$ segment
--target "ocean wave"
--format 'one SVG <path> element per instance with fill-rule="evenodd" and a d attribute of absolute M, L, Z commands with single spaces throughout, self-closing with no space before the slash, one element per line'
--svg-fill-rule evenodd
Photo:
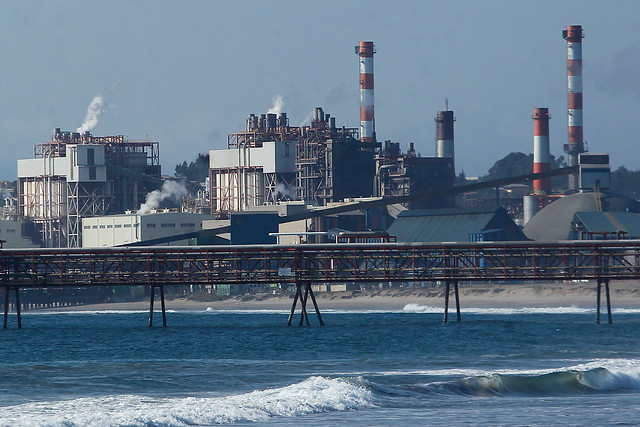
<path fill-rule="evenodd" d="M 52 308 L 51 311 L 29 311 L 21 313 L 24 316 L 38 316 L 61 315 L 67 316 L 80 315 L 92 315 L 115 314 L 123 314 L 127 315 L 136 314 L 148 314 L 150 310 L 130 309 L 116 309 L 112 310 L 108 309 L 100 310 L 66 310 L 58 311 Z M 164 310 L 167 314 L 179 312 L 176 310 Z M 160 313 L 159 309 L 156 309 L 155 313 Z"/>
<path fill-rule="evenodd" d="M 566 307 L 521 307 L 515 308 L 511 307 L 497 308 L 462 308 L 460 312 L 468 314 L 494 314 L 501 315 L 524 314 L 588 314 L 595 313 L 595 308 L 589 308 L 572 306 Z M 423 306 L 415 303 L 411 303 L 404 306 L 403 312 L 437 314 L 443 313 L 443 307 Z M 611 310 L 614 313 L 623 314 L 640 313 L 640 309 L 619 308 Z M 449 314 L 455 314 L 455 308 L 450 307 Z M 606 310 L 601 313 L 606 315 Z"/>
<path fill-rule="evenodd" d="M 353 380 L 315 376 L 288 386 L 223 397 L 158 398 L 136 395 L 125 395 L 84 398 L 60 401 L 33 402 L 1 408 L 0 425 L 95 426 L 118 425 L 136 426 L 141 425 L 172 426 L 205 425 L 241 422 L 265 421 L 273 417 L 291 417 L 323 412 L 354 410 L 373 406 L 371 390 L 363 385 L 359 379 Z"/>
<path fill-rule="evenodd" d="M 357 375 L 366 378 L 365 384 L 376 393 L 389 396 L 399 396 L 407 398 L 419 398 L 426 395 L 461 395 L 484 396 L 533 395 L 558 395 L 624 391 L 640 391 L 640 359 L 600 359 L 589 362 L 566 367 L 537 369 L 505 369 L 492 371 L 468 368 L 446 368 L 438 369 L 344 372 L 336 375 Z M 410 381 L 407 377 L 435 377 L 430 381 Z M 402 377 L 402 385 L 394 384 L 393 377 Z"/>
<path fill-rule="evenodd" d="M 640 360 L 630 359 L 604 359 L 574 366 L 556 369 L 534 370 L 508 370 L 492 373 L 475 374 L 451 381 L 434 382 L 424 385 L 424 392 L 464 394 L 478 396 L 527 395 L 557 395 L 640 390 Z"/>

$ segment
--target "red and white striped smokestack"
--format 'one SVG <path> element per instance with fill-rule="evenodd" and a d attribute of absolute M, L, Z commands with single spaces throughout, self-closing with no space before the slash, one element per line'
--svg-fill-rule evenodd
<path fill-rule="evenodd" d="M 359 57 L 360 81 L 360 132 L 361 142 L 375 142 L 376 138 L 375 133 L 374 104 L 374 79 L 373 58 L 375 51 L 375 47 L 373 42 L 359 42 L 359 45 L 354 48 Z"/>
<path fill-rule="evenodd" d="M 584 152 L 583 129 L 583 114 L 582 77 L 582 45 L 583 31 L 580 25 L 568 26 L 563 32 L 563 36 L 567 41 L 567 59 L 568 81 L 568 143 L 565 147 L 565 151 L 568 155 L 568 165 L 573 166 L 578 164 L 578 155 Z M 577 175 L 569 175 L 569 190 L 575 190 L 578 188 L 577 181 Z"/>
<path fill-rule="evenodd" d="M 550 160 L 551 162 L 549 135 L 549 118 L 548 108 L 535 108 L 533 117 L 534 121 L 534 173 L 545 172 L 550 170 Z M 536 193 L 541 193 L 550 194 L 551 190 L 551 178 L 542 179 L 534 180 L 533 186 Z"/>

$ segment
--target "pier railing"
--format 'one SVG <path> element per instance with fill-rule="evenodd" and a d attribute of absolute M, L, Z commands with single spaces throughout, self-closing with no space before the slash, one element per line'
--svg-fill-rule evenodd
<path fill-rule="evenodd" d="M 135 248 L 6 250 L 0 251 L 0 286 L 37 287 L 144 285 L 154 284 L 197 285 L 313 282 L 318 283 L 353 282 L 411 282 L 453 280 L 466 281 L 592 280 L 640 279 L 640 241 L 580 241 L 561 243 L 523 243 L 517 242 L 495 243 L 407 244 L 340 244 L 273 246 L 158 247 Z"/>
<path fill-rule="evenodd" d="M 613 241 L 571 241 L 555 243 L 515 242 L 476 242 L 472 243 L 408 244 L 403 243 L 239 246 L 177 247 L 148 247 L 76 249 L 0 250 L 0 285 L 5 291 L 5 328 L 10 289 L 15 291 L 17 308 L 19 304 L 18 289 L 23 288 L 117 286 L 151 286 L 150 326 L 152 322 L 154 289 L 159 286 L 162 303 L 164 325 L 164 285 L 181 285 L 295 284 L 296 292 L 289 320 L 289 325 L 299 299 L 302 312 L 300 323 L 307 321 L 306 298 L 310 295 L 321 323 L 321 318 L 310 284 L 331 283 L 431 282 L 446 282 L 445 323 L 447 319 L 449 286 L 454 285 L 459 320 L 458 281 L 548 281 L 593 280 L 598 282 L 598 310 L 597 319 L 599 323 L 601 285 L 605 284 L 610 322 L 609 280 L 640 280 L 640 240 L 618 240 Z"/>

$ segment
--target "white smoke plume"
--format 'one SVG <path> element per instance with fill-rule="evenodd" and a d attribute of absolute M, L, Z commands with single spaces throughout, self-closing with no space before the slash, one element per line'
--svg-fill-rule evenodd
<path fill-rule="evenodd" d="M 171 180 L 166 180 L 163 184 L 160 190 L 154 190 L 146 195 L 145 203 L 142 204 L 137 212 L 139 214 L 147 214 L 153 209 L 157 209 L 162 201 L 170 198 L 175 201 L 179 201 L 183 197 L 187 195 L 188 191 L 184 185 L 184 184 Z"/>
<path fill-rule="evenodd" d="M 272 98 L 272 105 L 268 111 L 268 113 L 281 114 L 285 105 L 284 99 L 280 94 L 276 95 Z"/>
<path fill-rule="evenodd" d="M 282 197 L 288 200 L 295 200 L 296 198 L 295 187 L 287 185 L 283 183 L 278 183 L 274 189 L 274 196 L 276 200 L 279 199 L 279 196 L 282 195 Z"/>
<path fill-rule="evenodd" d="M 105 104 L 103 99 L 101 95 L 98 95 L 93 98 L 88 108 L 84 121 L 81 126 L 77 128 L 76 132 L 82 133 L 86 131 L 92 131 L 97 125 L 99 121 L 99 117 L 104 111 Z"/>
<path fill-rule="evenodd" d="M 301 127 L 306 126 L 310 124 L 314 116 L 314 110 L 312 109 L 309 113 L 303 120 L 300 124 L 299 127 Z"/>

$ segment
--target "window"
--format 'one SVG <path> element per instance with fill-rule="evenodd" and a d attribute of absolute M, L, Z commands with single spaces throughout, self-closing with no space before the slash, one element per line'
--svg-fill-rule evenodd
<path fill-rule="evenodd" d="M 190 227 L 195 227 L 195 223 L 181 223 L 181 225 L 179 225 L 183 228 Z"/>
<path fill-rule="evenodd" d="M 107 227 L 104 225 L 100 225 L 100 229 L 103 229 Z"/>
<path fill-rule="evenodd" d="M 93 225 L 92 228 L 92 229 L 96 229 L 99 227 L 97 225 Z"/>
<path fill-rule="evenodd" d="M 163 228 L 171 228 L 176 227 L 176 224 L 174 223 L 162 223 L 161 226 Z"/>
<path fill-rule="evenodd" d="M 150 223 L 146 224 L 146 227 L 149 228 L 155 228 L 156 226 L 156 224 L 154 223 Z"/>
<path fill-rule="evenodd" d="M 87 229 L 91 229 L 91 226 L 86 225 L 82 228 Z"/>
<path fill-rule="evenodd" d="M 89 168 L 89 180 L 96 180 L 96 167 L 94 166 L 90 167 Z"/>
<path fill-rule="evenodd" d="M 6 232 L 9 233 L 14 233 L 17 231 L 14 229 L 7 229 Z"/>
<path fill-rule="evenodd" d="M 130 224 L 124 224 L 124 228 L 130 228 L 133 226 Z"/>
<path fill-rule="evenodd" d="M 95 163 L 95 157 L 94 150 L 93 148 L 89 148 L 88 150 L 87 148 L 87 163 L 89 166 L 93 166 Z M 94 169 L 94 175 L 95 173 L 95 168 L 91 168 Z"/>
<path fill-rule="evenodd" d="M 117 224 L 116 223 L 115 228 L 122 228 L 122 224 Z"/>
<path fill-rule="evenodd" d="M 113 228 L 113 225 L 109 225 L 111 224 L 107 225 L 107 228 Z"/>

